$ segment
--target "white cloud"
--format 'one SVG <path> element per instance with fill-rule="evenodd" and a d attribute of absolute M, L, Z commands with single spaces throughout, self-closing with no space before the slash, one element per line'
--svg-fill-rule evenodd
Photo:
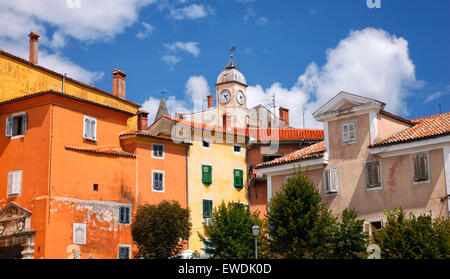
<path fill-rule="evenodd" d="M 438 91 L 439 92 L 436 92 L 430 95 L 428 95 L 424 101 L 424 103 L 428 103 L 442 96 L 442 92 Z"/>
<path fill-rule="evenodd" d="M 210 8 L 203 5 L 193 4 L 191 4 L 191 5 L 180 8 L 170 10 L 170 17 L 176 20 L 182 20 L 187 19 L 191 20 L 203 18 L 207 16 L 213 12 Z"/>
<path fill-rule="evenodd" d="M 408 43 L 405 39 L 396 37 L 380 29 L 368 28 L 362 30 L 350 32 L 349 36 L 339 42 L 336 48 L 327 50 L 327 62 L 321 68 L 313 61 L 299 77 L 296 84 L 290 89 L 282 87 L 281 83 L 274 83 L 269 89 L 264 89 L 259 85 L 248 87 L 248 95 L 249 107 L 271 99 L 273 93 L 275 93 L 279 105 L 290 109 L 290 124 L 295 127 L 302 127 L 302 114 L 305 112 L 306 127 L 321 127 L 321 123 L 316 122 L 312 117 L 313 112 L 341 91 L 345 91 L 383 101 L 387 104 L 387 109 L 395 113 L 407 114 L 407 108 L 404 101 L 411 88 L 419 84 L 415 77 L 415 67 L 409 56 Z"/>
<path fill-rule="evenodd" d="M 197 58 L 200 54 L 200 48 L 198 47 L 199 43 L 197 42 L 178 42 L 180 41 L 170 44 L 165 44 L 163 45 L 165 49 L 161 57 L 162 61 L 166 63 L 169 68 L 169 70 L 173 71 L 175 65 L 179 63 L 183 58 L 180 52 L 188 53 Z"/>
<path fill-rule="evenodd" d="M 141 31 L 137 33 L 136 37 L 140 39 L 144 39 L 150 36 L 153 32 L 155 28 L 154 26 L 145 22 L 141 22 L 142 27 Z"/>

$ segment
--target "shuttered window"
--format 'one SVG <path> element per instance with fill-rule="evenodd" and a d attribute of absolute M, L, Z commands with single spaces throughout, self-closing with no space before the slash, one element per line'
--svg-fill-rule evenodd
<path fill-rule="evenodd" d="M 412 156 L 413 170 L 413 178 L 414 182 L 419 182 L 426 181 L 429 179 L 428 166 L 428 157 L 426 153 L 421 153 L 423 154 L 417 154 Z"/>
<path fill-rule="evenodd" d="M 11 137 L 25 135 L 27 128 L 27 114 L 25 113 L 20 113 L 6 118 L 6 124 L 5 135 Z"/>
<path fill-rule="evenodd" d="M 131 212 L 131 208 L 128 206 L 121 206 L 119 210 L 119 223 L 122 224 L 130 224 L 130 223 L 131 217 L 130 219 Z"/>
<path fill-rule="evenodd" d="M 211 200 L 203 200 L 203 218 L 211 218 L 213 205 L 213 201 Z"/>
<path fill-rule="evenodd" d="M 339 181 L 338 170 L 337 168 L 333 168 L 325 171 L 324 177 L 325 183 L 325 188 L 327 193 L 338 193 L 339 191 Z"/>
<path fill-rule="evenodd" d="M 119 246 L 119 259 L 130 259 L 130 247 L 128 246 Z"/>
<path fill-rule="evenodd" d="M 20 195 L 21 194 L 22 184 L 22 170 L 17 170 L 19 171 L 13 171 L 8 173 L 8 186 L 7 192 L 8 196 L 16 195 Z"/>
<path fill-rule="evenodd" d="M 357 141 L 357 132 L 356 121 L 350 121 L 352 122 L 347 122 L 342 124 L 341 127 L 342 128 L 341 130 L 342 136 L 341 134 L 342 142 L 345 143 L 352 143 Z"/>
<path fill-rule="evenodd" d="M 152 153 L 153 157 L 158 158 L 163 158 L 164 156 L 164 145 L 156 144 L 152 144 Z"/>
<path fill-rule="evenodd" d="M 164 191 L 164 174 L 165 173 L 161 172 L 154 171 L 153 174 L 153 178 L 152 187 L 154 191 Z"/>
<path fill-rule="evenodd" d="M 84 128 L 83 137 L 86 139 L 92 140 L 96 140 L 96 128 L 97 120 L 93 118 L 85 116 L 84 117 Z"/>
<path fill-rule="evenodd" d="M 202 183 L 207 184 L 211 184 L 212 182 L 212 167 L 207 165 L 202 165 Z"/>
<path fill-rule="evenodd" d="M 366 168 L 365 166 L 366 176 L 366 182 L 367 188 L 376 188 L 381 187 L 380 163 L 379 161 L 369 161 L 371 162 L 366 162 Z"/>
<path fill-rule="evenodd" d="M 235 169 L 233 172 L 234 176 L 234 186 L 238 188 L 242 188 L 243 186 L 243 172 L 244 171 Z"/>

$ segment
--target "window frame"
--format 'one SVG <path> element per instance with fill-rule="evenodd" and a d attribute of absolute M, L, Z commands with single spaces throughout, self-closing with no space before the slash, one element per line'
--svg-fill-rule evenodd
<path fill-rule="evenodd" d="M 17 197 L 21 196 L 22 192 L 23 178 L 23 170 L 14 170 L 16 171 L 12 171 L 8 172 L 7 185 L 7 198 L 12 197 Z M 15 182 L 16 184 L 15 175 L 19 173 L 20 173 L 20 185 L 18 186 L 19 190 L 17 192 L 13 192 L 11 191 L 15 188 L 14 186 Z M 11 174 L 13 178 L 11 182 L 10 180 L 10 176 Z"/>
<path fill-rule="evenodd" d="M 365 181 L 364 179 L 365 187 L 366 191 L 379 190 L 384 188 L 383 178 L 382 171 L 382 161 L 378 159 L 373 159 L 369 160 L 366 160 L 364 163 L 364 173 Z M 374 162 L 378 162 L 379 166 L 379 172 L 378 176 L 379 182 L 379 186 L 377 187 L 368 187 L 368 183 L 369 175 L 367 169 L 367 165 L 371 163 L 376 163 Z"/>
<path fill-rule="evenodd" d="M 202 218 L 205 219 L 210 219 L 212 217 L 213 211 L 213 204 L 214 204 L 213 200 L 207 199 L 202 199 Z M 206 200 L 208 202 L 210 202 L 209 207 L 209 216 L 205 216 L 205 204 Z"/>
<path fill-rule="evenodd" d="M 164 159 L 165 155 L 165 148 L 164 144 L 160 144 L 152 143 L 151 148 L 152 158 L 159 159 Z M 162 148 L 162 156 L 155 156 L 154 153 L 154 149 L 152 149 L 156 146 L 161 146 Z"/>
<path fill-rule="evenodd" d="M 8 115 L 5 120 L 6 121 L 5 125 L 5 136 L 10 138 L 13 139 L 23 138 L 25 135 L 27 131 L 28 121 L 26 112 L 18 112 L 20 113 L 15 113 L 8 117 Z M 22 117 L 21 124 L 21 130 L 20 134 L 18 134 L 14 135 L 15 127 L 15 123 L 14 119 L 18 117 Z M 10 125 L 10 129 L 9 131 L 8 129 L 8 125 Z M 9 120 L 11 121 L 9 123 L 8 119 Z M 8 130 L 10 133 L 9 135 Z"/>
<path fill-rule="evenodd" d="M 119 206 L 118 219 L 118 223 L 121 225 L 129 225 L 131 224 L 132 210 L 132 206 L 128 204 L 124 204 Z M 121 209 L 124 208 L 128 208 L 128 222 L 121 222 Z"/>
<path fill-rule="evenodd" d="M 329 167 L 325 169 L 323 173 L 323 185 L 324 195 L 325 197 L 330 196 L 336 196 L 341 194 L 340 181 L 340 168 L 338 167 Z M 328 181 L 327 176 L 329 176 L 329 174 L 331 170 L 335 170 L 336 171 L 337 181 L 337 190 L 334 192 L 328 191 L 329 186 L 327 182 Z"/>
<path fill-rule="evenodd" d="M 152 175 L 151 182 L 152 192 L 161 192 L 159 193 L 165 192 L 165 173 L 164 171 L 156 170 L 152 170 Z M 162 190 L 158 190 L 154 188 L 154 174 L 157 173 L 162 174 Z"/>
<path fill-rule="evenodd" d="M 341 141 L 342 145 L 344 145 L 353 144 L 358 142 L 358 129 L 357 120 L 355 119 L 351 119 L 353 120 L 345 121 L 340 123 L 341 137 Z M 346 141 L 345 142 L 344 135 L 344 125 L 354 124 L 354 139 L 351 140 L 350 138 Z M 350 136 L 350 132 L 349 130 L 349 134 Z"/>
<path fill-rule="evenodd" d="M 410 172 L 411 180 L 413 185 L 423 184 L 427 184 L 431 183 L 431 173 L 430 160 L 430 156 L 428 151 L 423 151 L 425 152 L 421 152 L 411 153 L 409 157 L 410 157 Z M 427 173 L 427 180 L 415 181 L 414 179 L 415 173 L 414 160 L 414 156 L 418 156 L 416 155 L 426 155 Z"/>
<path fill-rule="evenodd" d="M 241 154 L 242 152 L 242 146 L 238 144 L 233 144 L 233 153 L 237 154 Z M 239 147 L 239 151 L 235 151 L 236 146 L 237 147 Z"/>
<path fill-rule="evenodd" d="M 97 138 L 97 123 L 98 125 L 97 119 L 89 116 L 84 115 L 83 122 L 83 139 L 96 142 L 98 141 Z M 91 120 L 95 121 L 94 132 L 94 138 L 92 138 L 86 137 L 89 135 L 86 132 L 86 120 L 93 121 Z"/>
<path fill-rule="evenodd" d="M 131 259 L 131 245 L 127 244 L 119 244 L 118 247 L 118 259 L 122 259 L 124 260 Z M 128 258 L 124 259 L 119 257 L 122 255 L 121 254 L 120 252 L 121 248 L 129 249 L 128 250 Z"/>
<path fill-rule="evenodd" d="M 202 148 L 207 149 L 211 149 L 211 140 L 208 140 L 202 139 Z M 205 146 L 204 143 L 208 143 L 208 146 Z"/>

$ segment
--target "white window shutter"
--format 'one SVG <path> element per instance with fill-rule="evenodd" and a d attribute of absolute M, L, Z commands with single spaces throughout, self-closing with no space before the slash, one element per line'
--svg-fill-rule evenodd
<path fill-rule="evenodd" d="M 90 138 L 95 140 L 96 138 L 96 121 L 95 119 L 91 119 L 90 124 L 91 124 L 90 131 L 91 131 L 90 134 L 91 137 Z"/>
<path fill-rule="evenodd" d="M 8 136 L 12 136 L 13 125 L 13 121 L 12 117 L 7 117 L 6 120 L 6 126 L 5 135 Z"/>
<path fill-rule="evenodd" d="M 22 182 L 22 171 L 17 171 L 15 174 L 14 183 L 14 187 L 13 185 L 14 190 L 14 194 L 20 194 L 21 190 Z"/>
<path fill-rule="evenodd" d="M 348 126 L 349 127 L 348 130 L 349 130 L 348 133 L 349 133 L 348 140 L 351 141 L 349 140 L 354 140 L 356 139 L 355 130 L 355 124 L 353 123 L 349 123 Z"/>
<path fill-rule="evenodd" d="M 14 173 L 10 172 L 9 174 L 8 172 L 8 190 L 7 188 L 8 195 L 12 194 L 13 192 L 14 177 Z"/>
<path fill-rule="evenodd" d="M 27 129 L 27 114 L 23 114 L 22 117 L 22 134 L 24 135 L 26 133 Z"/>
<path fill-rule="evenodd" d="M 84 122 L 84 137 L 86 138 L 90 138 L 89 131 L 90 131 L 89 126 L 90 126 L 89 123 L 90 125 L 89 119 L 85 117 Z"/>
<path fill-rule="evenodd" d="M 343 127 L 343 142 L 347 142 L 349 139 L 349 124 L 344 124 Z"/>
<path fill-rule="evenodd" d="M 329 178 L 330 184 L 330 192 L 334 193 L 338 192 L 338 180 L 337 169 L 330 169 L 330 180 Z"/>

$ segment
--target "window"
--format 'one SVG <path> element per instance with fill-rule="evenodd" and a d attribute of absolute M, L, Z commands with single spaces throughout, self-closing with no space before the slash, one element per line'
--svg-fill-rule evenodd
<path fill-rule="evenodd" d="M 159 171 L 153 171 L 152 174 L 153 178 L 152 187 L 153 191 L 159 192 L 163 192 L 164 190 L 164 173 Z"/>
<path fill-rule="evenodd" d="M 337 168 L 330 168 L 332 169 L 327 169 L 324 173 L 324 182 L 325 190 L 326 194 L 334 194 L 339 193 L 340 188 L 339 181 L 339 173 Z"/>
<path fill-rule="evenodd" d="M 202 183 L 207 184 L 211 184 L 212 182 L 212 166 L 204 165 L 202 165 Z"/>
<path fill-rule="evenodd" d="M 203 215 L 202 213 L 203 218 L 211 218 L 213 206 L 213 201 L 211 200 L 203 200 Z"/>
<path fill-rule="evenodd" d="M 152 157 L 155 158 L 164 158 L 164 145 L 156 144 L 152 144 Z"/>
<path fill-rule="evenodd" d="M 346 122 L 341 124 L 341 135 L 342 143 L 344 144 L 348 144 L 357 142 L 357 127 L 356 120 L 351 120 L 353 121 Z"/>
<path fill-rule="evenodd" d="M 375 189 L 380 188 L 382 187 L 381 180 L 381 172 L 380 161 L 369 161 L 365 164 L 366 184 L 367 189 Z"/>
<path fill-rule="evenodd" d="M 94 191 L 98 191 L 98 184 L 93 184 L 93 189 Z"/>
<path fill-rule="evenodd" d="M 233 151 L 236 153 L 240 153 L 241 151 L 241 146 L 239 145 L 233 145 Z"/>
<path fill-rule="evenodd" d="M 130 224 L 131 207 L 129 206 L 120 206 L 119 211 L 119 224 Z"/>
<path fill-rule="evenodd" d="M 210 141 L 204 140 L 202 142 L 202 146 L 205 148 L 210 148 Z"/>
<path fill-rule="evenodd" d="M 234 174 L 234 187 L 241 188 L 243 187 L 243 172 L 244 171 L 235 169 L 233 172 Z"/>
<path fill-rule="evenodd" d="M 7 195 L 10 196 L 14 196 L 19 195 L 21 194 L 22 182 L 22 170 L 16 170 L 18 171 L 13 171 L 8 173 L 8 178 Z"/>
<path fill-rule="evenodd" d="M 84 133 L 83 137 L 86 139 L 96 141 L 96 128 L 97 120 L 93 118 L 85 116 L 84 117 Z"/>
<path fill-rule="evenodd" d="M 121 259 L 130 259 L 131 251 L 131 246 L 129 245 L 119 245 L 118 258 Z"/>
<path fill-rule="evenodd" d="M 6 128 L 5 135 L 11 137 L 23 136 L 26 132 L 27 128 L 27 117 L 26 113 L 19 113 L 6 118 Z"/>
<path fill-rule="evenodd" d="M 421 153 L 419 154 L 415 154 L 411 156 L 412 162 L 413 181 L 416 182 L 428 182 L 429 180 L 429 174 L 428 157 L 428 153 Z"/>
<path fill-rule="evenodd" d="M 386 219 L 384 218 L 374 218 L 364 222 L 364 232 L 368 232 L 371 237 L 373 234 L 374 230 L 380 231 L 382 228 L 385 221 L 386 223 Z"/>

